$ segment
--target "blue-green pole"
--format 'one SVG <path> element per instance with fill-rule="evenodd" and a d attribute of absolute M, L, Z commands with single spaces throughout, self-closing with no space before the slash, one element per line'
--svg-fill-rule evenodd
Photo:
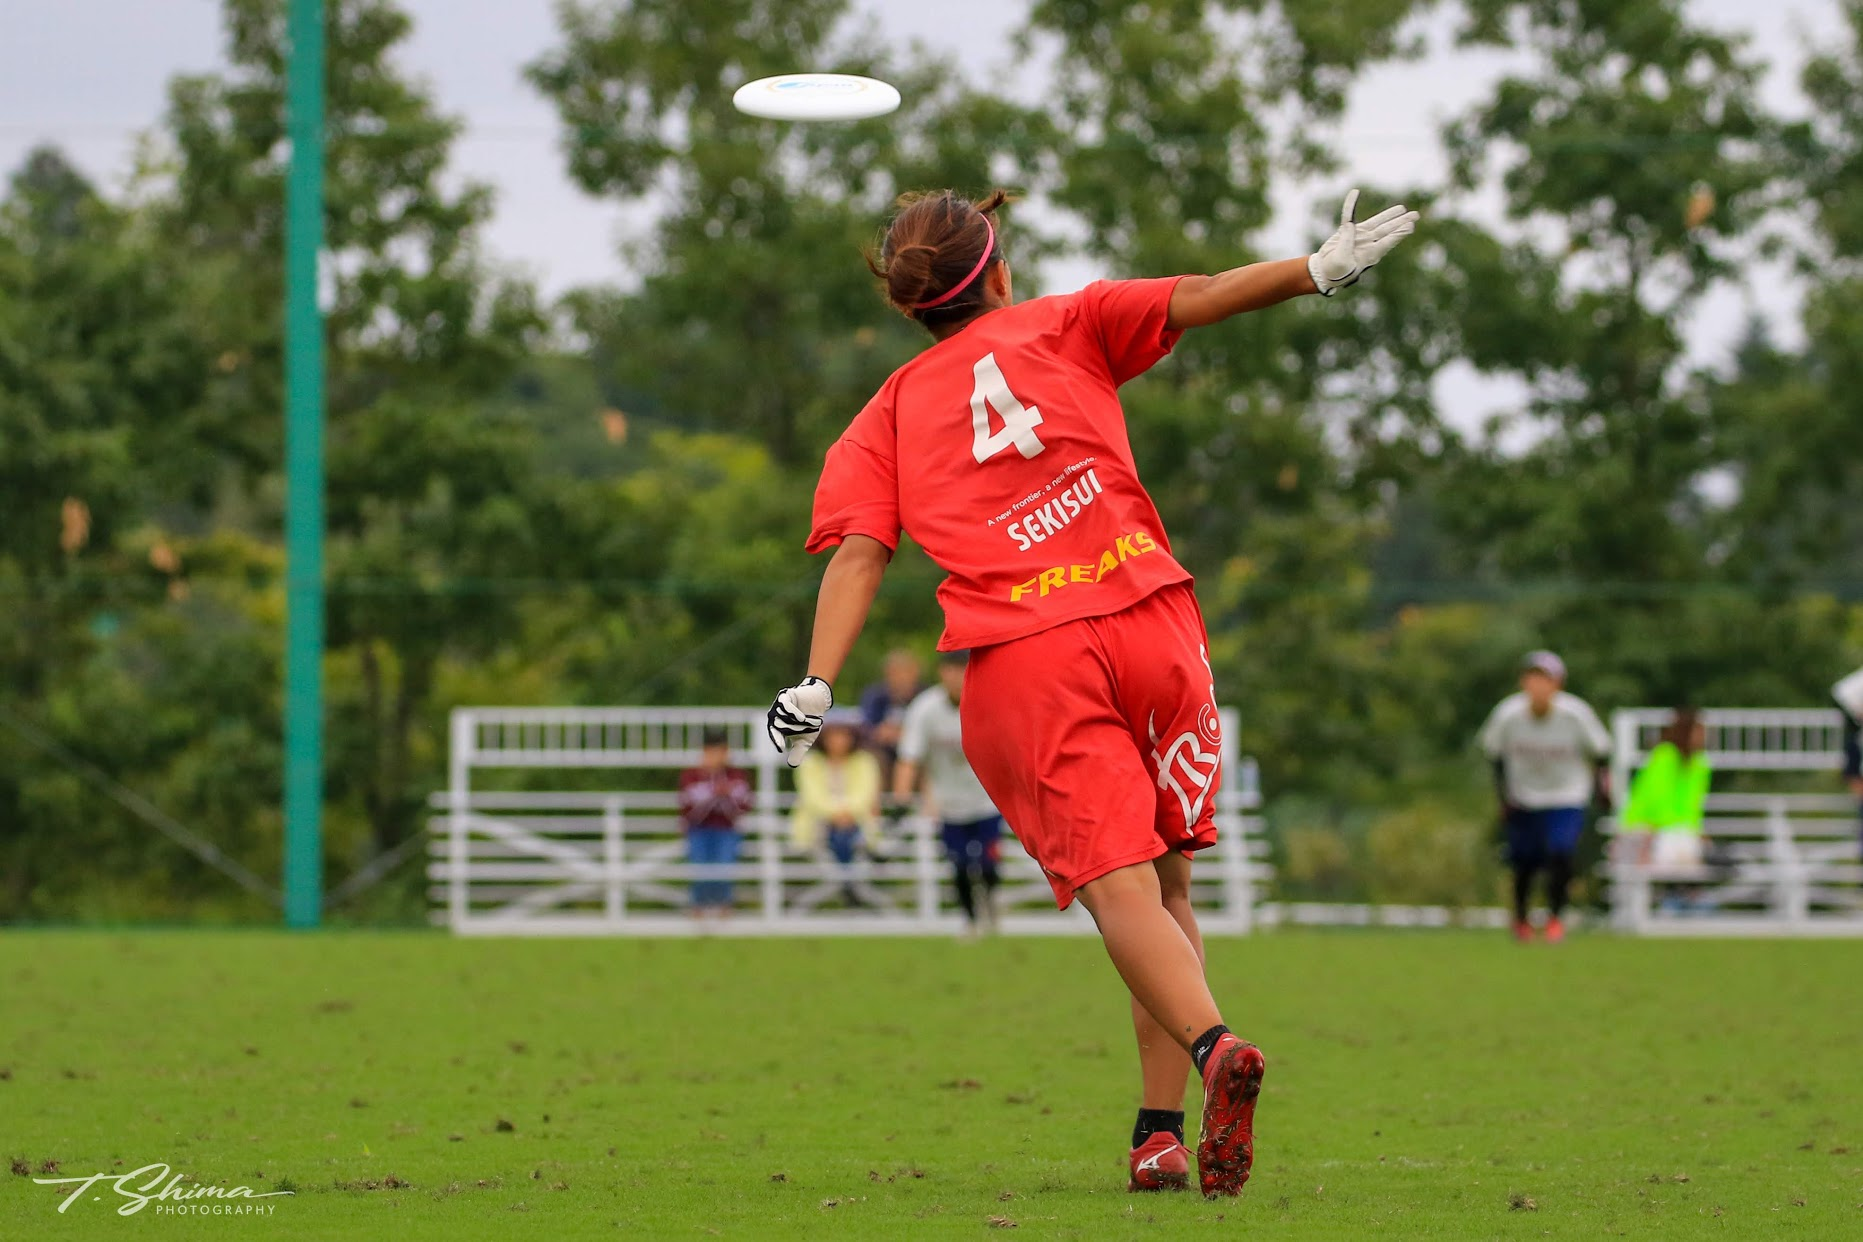
<path fill-rule="evenodd" d="M 322 248 L 324 149 L 324 33 L 322 0 L 290 0 L 287 121 L 291 155 L 287 188 L 285 295 L 286 580 L 287 600 L 285 679 L 284 908 L 288 927 L 316 927 L 320 921 L 322 902 L 321 813 L 322 790 L 324 599 L 323 579 L 324 491 L 324 338 L 318 295 L 319 256 Z"/>

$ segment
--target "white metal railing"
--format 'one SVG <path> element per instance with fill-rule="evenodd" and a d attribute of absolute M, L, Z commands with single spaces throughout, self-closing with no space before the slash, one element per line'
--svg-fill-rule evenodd
<path fill-rule="evenodd" d="M 1661 867 L 1640 861 L 1626 847 L 1635 834 L 1618 835 L 1611 819 L 1603 827 L 1616 838 L 1605 871 L 1611 884 L 1612 925 L 1635 934 L 1700 935 L 1863 935 L 1863 858 L 1859 857 L 1857 805 L 1847 797 L 1824 792 L 1715 792 L 1707 797 L 1703 836 L 1708 855 L 1700 866 Z M 1842 716 L 1830 709 L 1722 709 L 1703 712 L 1707 757 L 1717 772 L 1799 773 L 1829 790 L 1841 761 Z M 1667 709 L 1637 709 L 1613 714 L 1613 778 L 1620 797 L 1627 797 L 1630 779 L 1646 760 L 1672 716 Z M 1692 904 L 1674 912 L 1661 909 L 1657 898 L 1664 889 L 1690 892 Z"/>
<path fill-rule="evenodd" d="M 1704 752 L 1716 771 L 1835 772 L 1842 762 L 1842 718 L 1834 708 L 1815 709 L 1710 709 L 1699 713 L 1706 734 Z M 1627 790 L 1630 776 L 1647 758 L 1674 715 L 1669 708 L 1620 709 L 1612 715 L 1613 750 L 1612 773 L 1615 790 Z"/>
<path fill-rule="evenodd" d="M 749 934 L 920 933 L 957 929 L 959 924 L 937 822 L 918 816 L 906 817 L 886 833 L 882 851 L 845 867 L 822 854 L 801 852 L 789 844 L 787 822 L 746 817 L 737 863 L 691 864 L 669 808 L 656 795 L 555 794 L 542 806 L 521 795 L 482 795 L 459 815 L 443 794 L 434 798 L 429 872 L 434 900 L 446 902 L 448 925 L 461 934 L 669 934 L 693 929 L 685 910 L 690 883 L 727 880 L 738 888 L 730 930 Z M 1265 843 L 1249 822 L 1224 822 L 1218 847 L 1202 855 L 1192 896 L 1209 931 L 1249 931 L 1257 892 L 1266 878 Z M 1092 924 L 1077 910 L 1057 912 L 1040 869 L 1009 836 L 1002 844 L 997 900 L 1007 932 L 1092 932 Z M 841 890 L 853 884 L 868 908 L 845 908 Z M 454 865 L 464 856 L 463 884 Z"/>
<path fill-rule="evenodd" d="M 761 708 L 601 708 L 597 709 L 459 709 L 453 716 L 448 789 L 431 799 L 429 889 L 444 923 L 460 934 L 676 934 L 696 930 L 686 911 L 690 883 L 726 880 L 739 887 L 730 930 L 743 934 L 922 933 L 955 930 L 960 924 L 936 822 L 913 816 L 889 825 L 883 849 L 848 868 L 791 847 L 785 813 L 793 796 L 781 783 L 786 768 L 764 738 Z M 1193 894 L 1208 931 L 1248 932 L 1268 874 L 1255 766 L 1235 753 L 1235 712 L 1224 710 L 1225 782 L 1216 804 L 1220 844 L 1202 855 Z M 727 729 L 734 764 L 751 772 L 755 807 L 744 819 L 738 860 L 730 865 L 688 863 L 676 816 L 676 771 L 699 762 L 702 731 L 714 725 Z M 1043 873 L 1010 836 L 1003 841 L 998 898 L 1003 930 L 1030 934 L 1092 932 L 1091 920 L 1077 907 L 1058 913 Z M 647 791 L 519 791 L 474 789 L 474 775 L 489 769 L 646 769 L 663 787 Z M 847 907 L 843 890 L 851 884 L 863 906 Z"/>

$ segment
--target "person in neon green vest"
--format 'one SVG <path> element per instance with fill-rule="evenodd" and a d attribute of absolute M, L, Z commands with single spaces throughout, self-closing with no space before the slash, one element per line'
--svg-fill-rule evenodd
<path fill-rule="evenodd" d="M 1706 731 L 1695 710 L 1681 707 L 1631 784 L 1629 799 L 1622 817 L 1622 830 L 1636 842 L 1634 856 L 1642 863 L 1664 870 L 1698 868 L 1704 863 L 1703 832 L 1704 804 L 1713 773 L 1703 749 Z M 1694 891 L 1671 893 L 1665 905 L 1695 905 Z"/>

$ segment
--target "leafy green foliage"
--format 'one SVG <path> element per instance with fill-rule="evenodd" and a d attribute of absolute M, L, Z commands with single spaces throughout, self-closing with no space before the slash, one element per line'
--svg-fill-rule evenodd
<path fill-rule="evenodd" d="M 760 702 L 803 663 L 818 571 L 800 552 L 819 455 L 924 333 L 886 310 L 859 258 L 903 188 L 1017 189 L 1006 236 L 1024 297 L 1050 257 L 1089 258 L 1109 276 L 1219 270 L 1254 257 L 1290 178 L 1350 185 L 1320 140 L 1361 72 L 1414 51 L 1415 0 L 1033 1 L 1018 38 L 1025 70 L 1053 75 L 1038 106 L 920 48 L 886 45 L 847 0 L 728 0 L 694 11 L 672 0 L 576 0 L 560 8 L 561 37 L 525 73 L 560 116 L 564 164 L 584 191 L 656 214 L 626 246 L 630 278 L 545 305 L 482 251 L 491 194 L 448 173 L 458 126 L 396 62 L 410 19 L 392 0 L 330 0 L 329 43 L 329 872 L 336 881 L 421 832 L 424 797 L 441 779 L 447 710 L 458 703 Z M 1426 210 L 1419 236 L 1351 292 L 1196 331 L 1124 396 L 1134 448 L 1179 555 L 1199 577 L 1219 694 L 1243 709 L 1243 747 L 1261 760 L 1290 893 L 1487 901 L 1484 778 L 1467 742 L 1526 646 L 1557 646 L 1599 708 L 1656 701 L 1807 703 L 1859 655 L 1863 392 L 1863 2 L 1842 0 L 1849 39 L 1821 49 L 1804 74 L 1811 116 L 1788 123 L 1762 109 L 1751 50 L 1693 22 L 1682 0 L 1463 0 L 1455 14 L 1465 43 L 1512 49 L 1512 72 L 1442 134 L 1453 172 L 1446 185 L 1365 187 L 1366 203 L 1402 198 Z M 91 764 L 267 878 L 276 873 L 285 26 L 282 0 L 225 0 L 226 68 L 177 80 L 134 191 L 114 202 L 49 150 L 30 158 L 0 207 L 0 917 L 256 916 L 261 908 L 108 801 L 70 763 Z M 903 87 L 899 113 L 854 125 L 785 127 L 725 107 L 732 88 L 777 62 L 876 73 Z M 1691 314 L 1784 262 L 1804 285 L 1803 337 L 1759 322 L 1724 366 L 1704 367 L 1687 346 Z M 865 683 L 890 645 L 932 645 L 937 567 L 902 548 L 842 689 Z M 1462 371 L 1519 395 L 1484 429 L 1445 421 L 1441 386 Z M 367 906 L 370 917 L 415 918 L 425 898 L 415 867 Z M 57 740 L 72 763 L 49 759 L 20 729 Z"/>
<path fill-rule="evenodd" d="M 966 89 L 950 66 L 880 47 L 866 31 L 846 31 L 847 0 L 742 0 L 707 10 L 704 39 L 669 36 L 690 28 L 690 7 L 670 1 L 566 5 L 563 44 L 529 68 L 529 78 L 558 107 L 571 174 L 589 191 L 630 199 L 653 191 L 668 202 L 649 243 L 631 249 L 643 275 L 639 291 L 591 292 L 570 302 L 614 396 L 678 411 L 682 425 L 751 434 L 766 443 L 784 468 L 815 460 L 891 369 L 906 358 L 918 330 L 878 313 L 872 280 L 856 256 L 894 194 L 927 184 L 980 188 L 994 180 L 1025 181 L 1052 138 L 1039 117 Z M 870 73 L 899 82 L 907 103 L 891 116 L 845 126 L 788 126 L 747 117 L 721 104 L 775 48 L 826 71 Z"/>

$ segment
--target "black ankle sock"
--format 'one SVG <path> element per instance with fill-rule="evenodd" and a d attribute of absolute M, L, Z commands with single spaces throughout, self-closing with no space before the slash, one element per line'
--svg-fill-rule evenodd
<path fill-rule="evenodd" d="M 1207 1060 L 1222 1036 L 1230 1033 L 1229 1028 L 1220 1024 L 1210 1028 L 1197 1037 L 1190 1051 L 1193 1062 L 1199 1074 L 1203 1073 Z"/>
<path fill-rule="evenodd" d="M 1169 1131 L 1180 1143 L 1184 1142 L 1185 1112 L 1172 1110 L 1139 1108 L 1131 1146 L 1136 1150 L 1153 1134 Z"/>

